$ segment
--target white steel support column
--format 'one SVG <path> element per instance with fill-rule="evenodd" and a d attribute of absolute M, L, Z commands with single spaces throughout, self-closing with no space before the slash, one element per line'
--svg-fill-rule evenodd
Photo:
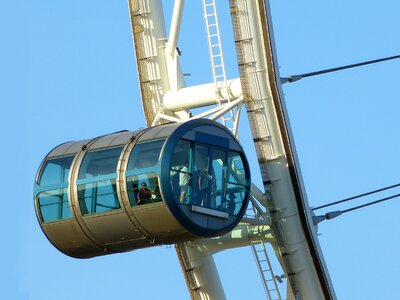
<path fill-rule="evenodd" d="M 168 74 L 169 81 L 170 91 L 177 91 L 181 88 L 185 87 L 185 84 L 180 65 L 179 60 L 179 54 L 177 49 L 182 18 L 183 11 L 185 2 L 184 0 L 175 0 L 169 36 L 168 40 L 166 44 L 165 52 Z"/>
<path fill-rule="evenodd" d="M 161 0 L 128 0 L 136 56 L 143 108 L 148 127 L 152 124 L 157 113 L 161 112 L 167 115 L 174 116 L 174 112 L 166 110 L 163 104 L 163 98 L 165 94 L 170 91 L 176 91 L 185 86 L 183 75 L 179 63 L 179 57 L 176 50 L 176 45 L 179 35 L 179 29 L 183 6 L 184 1 L 179 1 L 176 7 L 174 15 L 174 26 L 170 36 L 172 41 L 169 45 L 167 40 L 162 4 Z"/>
<path fill-rule="evenodd" d="M 162 107 L 162 98 L 164 94 L 170 90 L 168 76 L 165 54 L 166 31 L 161 0 L 128 0 L 131 19 L 133 37 L 142 99 L 143 108 L 147 124 L 150 127 L 156 114 Z"/>
<path fill-rule="evenodd" d="M 183 11 L 185 1 L 183 0 L 175 0 L 173 14 L 170 29 L 170 33 L 166 50 L 166 52 L 170 54 L 171 55 L 175 54 L 176 48 L 178 44 L 180 29 Z"/>
<path fill-rule="evenodd" d="M 274 241 L 268 224 L 251 226 L 242 224 L 236 227 L 235 229 L 221 237 L 207 239 L 175 245 L 177 252 L 189 291 L 193 300 L 222 300 L 226 299 L 223 289 L 221 287 L 221 282 L 217 274 L 217 270 L 211 254 L 228 249 L 249 246 L 253 241 L 258 240 L 266 242 Z"/>
<path fill-rule="evenodd" d="M 176 249 L 190 294 L 192 300 L 224 300 L 226 299 L 214 260 L 211 254 L 199 250 L 196 246 L 192 246 L 186 243 L 181 244 L 177 244 Z"/>
<path fill-rule="evenodd" d="M 242 86 L 251 129 L 262 174 L 265 190 L 271 194 L 268 200 L 271 217 L 272 226 L 293 293 L 295 299 L 319 300 L 326 299 L 336 299 L 323 259 L 310 215 L 310 211 L 303 186 L 297 159 L 283 101 L 280 85 L 270 19 L 268 1 L 262 0 L 249 1 L 243 0 L 230 0 L 230 4 L 233 21 Z"/>

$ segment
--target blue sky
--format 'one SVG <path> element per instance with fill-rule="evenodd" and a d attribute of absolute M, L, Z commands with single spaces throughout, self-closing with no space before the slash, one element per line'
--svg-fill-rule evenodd
<path fill-rule="evenodd" d="M 127 5 L 126 1 L 32 1 L 26 0 L 3 4 L 0 13 L 0 63 L 1 95 L 3 107 L 0 111 L 3 144 L 1 149 L 3 204 L 3 215 L 0 222 L 3 240 L 0 259 L 6 276 L 2 281 L 3 299 L 108 299 L 111 295 L 115 299 L 189 299 L 188 294 L 173 247 L 158 247 L 88 260 L 76 260 L 61 254 L 49 243 L 41 231 L 34 213 L 32 194 L 34 177 L 42 159 L 55 146 L 66 141 L 84 139 L 125 129 L 133 130 L 144 126 Z M 285 97 L 310 205 L 315 206 L 400 182 L 399 140 L 398 135 L 400 109 L 398 75 L 400 60 L 306 79 L 284 87 Z M 271 5 L 281 76 L 305 73 L 317 70 L 400 54 L 400 4 L 396 0 L 368 1 L 304 1 L 272 0 Z M 396 287 L 399 268 L 400 198 L 350 213 L 319 225 L 320 241 L 338 299 L 389 299 L 398 293 Z M 228 299 L 261 299 L 264 292 L 249 248 L 225 251 L 215 257 Z M 187 1 L 180 45 L 183 51 L 182 61 L 184 73 L 193 73 L 187 83 L 196 84 L 212 81 L 204 38 L 201 10 L 198 2 Z M 230 34 L 224 33 L 223 41 L 230 78 L 237 76 Z M 251 149 L 251 140 L 241 139 L 245 147 Z M 224 29 L 229 22 L 223 13 L 221 18 Z M 240 131 L 247 133 L 247 125 L 242 122 Z M 226 1 L 217 1 L 221 8 L 226 6 Z M 165 0 L 167 11 L 173 2 Z M 256 163 L 249 149 L 249 157 Z M 393 191 L 384 195 L 391 195 L 400 191 Z"/>

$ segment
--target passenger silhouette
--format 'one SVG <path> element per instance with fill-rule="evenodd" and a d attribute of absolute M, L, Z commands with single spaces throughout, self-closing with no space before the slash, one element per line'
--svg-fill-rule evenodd
<path fill-rule="evenodd" d="M 148 203 L 148 202 L 151 198 L 151 192 L 147 187 L 147 186 L 146 182 L 142 182 L 141 185 L 141 187 L 138 192 L 137 199 L 137 204 L 141 205 L 144 204 Z"/>
<path fill-rule="evenodd" d="M 189 173 L 188 165 L 188 161 L 185 161 L 184 165 L 183 166 L 180 170 L 179 177 L 180 195 L 180 203 L 184 203 L 186 199 L 185 200 L 188 190 L 189 176 L 188 171 Z"/>
<path fill-rule="evenodd" d="M 226 204 L 226 212 L 227 212 L 231 215 L 233 215 L 235 211 L 236 207 L 236 203 L 235 201 L 236 197 L 234 193 L 229 193 L 228 198 Z"/>

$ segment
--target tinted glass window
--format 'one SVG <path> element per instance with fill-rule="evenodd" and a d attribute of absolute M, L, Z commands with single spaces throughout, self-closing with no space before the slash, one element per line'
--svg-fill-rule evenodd
<path fill-rule="evenodd" d="M 82 162 L 77 181 L 78 189 L 78 198 L 81 210 L 83 214 L 87 214 L 98 213 L 120 208 L 116 188 L 117 166 L 120 155 L 123 147 L 112 148 L 100 150 L 90 151 L 86 154 Z"/>
<path fill-rule="evenodd" d="M 211 171 L 209 175 L 211 190 L 212 191 L 211 196 L 210 202 L 208 204 L 210 208 L 215 208 L 220 210 L 224 210 L 224 190 L 226 178 L 225 179 L 226 167 L 226 152 L 217 149 L 213 149 L 212 156 Z"/>
<path fill-rule="evenodd" d="M 208 195 L 209 187 L 208 180 L 209 180 L 208 176 L 209 162 L 209 148 L 203 145 L 195 144 L 194 147 L 194 166 L 193 183 L 193 187 L 192 204 L 200 206 L 206 205 Z"/>
<path fill-rule="evenodd" d="M 128 162 L 126 182 L 129 200 L 132 206 L 149 204 L 163 201 L 162 200 L 158 181 L 159 168 L 158 170 L 160 153 L 165 140 L 156 140 L 154 141 L 146 142 L 135 145 Z"/>
<path fill-rule="evenodd" d="M 146 174 L 135 175 L 127 177 L 127 187 L 129 199 L 132 206 L 148 204 L 152 203 L 161 202 L 162 200 L 159 187 L 158 181 L 158 177 L 156 173 L 144 173 Z"/>
<path fill-rule="evenodd" d="M 219 148 L 219 147 L 181 140 L 177 144 L 171 159 L 171 168 L 170 172 L 172 189 L 176 201 L 183 205 L 188 204 L 225 212 L 231 215 L 237 215 L 241 208 L 247 191 L 249 187 L 249 182 L 247 182 L 243 162 L 239 153 Z"/>
<path fill-rule="evenodd" d="M 155 141 L 142 143 L 135 145 L 129 160 L 128 165 L 128 170 L 133 170 L 142 169 L 154 166 L 158 163 L 161 150 L 165 140 L 159 140 Z"/>
<path fill-rule="evenodd" d="M 120 208 L 115 185 L 116 181 L 114 178 L 110 180 L 106 180 L 96 181 L 91 183 L 83 184 L 78 185 L 78 197 L 80 205 L 81 210 L 83 214 L 88 214 L 105 212 L 111 210 Z"/>
<path fill-rule="evenodd" d="M 122 150 L 122 147 L 116 147 L 118 148 L 113 148 L 101 150 L 89 151 L 85 156 L 82 162 L 79 172 L 78 179 L 89 178 L 102 175 L 116 174 L 118 160 Z"/>
<path fill-rule="evenodd" d="M 47 222 L 70 218 L 72 217 L 70 206 L 68 201 L 67 188 L 52 190 L 44 192 L 38 193 L 39 208 L 41 213 L 41 217 L 43 222 Z"/>
<path fill-rule="evenodd" d="M 74 156 L 67 156 L 59 158 L 51 159 L 47 160 L 43 168 L 43 170 L 40 176 L 39 183 L 40 186 L 43 186 L 55 184 L 64 183 L 68 181 L 69 172 L 71 164 L 73 160 Z"/>
<path fill-rule="evenodd" d="M 249 182 L 247 182 L 243 162 L 239 154 L 235 152 L 229 152 L 228 157 L 227 173 L 228 175 L 227 185 L 226 189 L 225 206 L 227 212 L 233 215 L 237 215 L 243 203 L 246 191 L 249 189 Z"/>
<path fill-rule="evenodd" d="M 228 180 L 229 182 L 244 186 L 247 184 L 246 180 L 246 176 L 243 164 L 243 162 L 239 154 L 235 152 L 229 152 L 228 175 L 229 174 Z"/>
<path fill-rule="evenodd" d="M 40 212 L 41 218 L 43 222 L 58 221 L 56 220 L 71 218 L 72 214 L 68 199 L 68 195 L 67 191 L 69 172 L 74 156 L 67 156 L 63 157 L 46 160 L 40 176 L 38 184 L 40 191 L 37 196 L 38 202 L 38 207 Z"/>
<path fill-rule="evenodd" d="M 191 197 L 191 187 L 192 167 L 191 142 L 181 140 L 177 144 L 174 150 L 171 160 L 171 168 L 170 172 L 172 189 L 176 199 L 183 204 L 189 204 Z"/>

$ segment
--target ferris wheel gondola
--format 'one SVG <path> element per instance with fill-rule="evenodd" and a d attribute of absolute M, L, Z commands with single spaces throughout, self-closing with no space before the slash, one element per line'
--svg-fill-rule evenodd
<path fill-rule="evenodd" d="M 176 244 L 177 253 L 192 299 L 226 299 L 212 253 L 235 247 L 251 246 L 261 275 L 268 299 L 282 299 L 276 281 L 287 280 L 287 299 L 336 299 L 335 295 L 319 244 L 311 212 L 303 186 L 282 92 L 273 37 L 268 1 L 230 0 L 230 11 L 240 77 L 229 81 L 226 75 L 215 0 L 203 0 L 203 10 L 213 78 L 213 82 L 196 86 L 186 86 L 179 58 L 181 52 L 177 45 L 184 6 L 184 0 L 175 0 L 169 35 L 167 37 L 161 0 L 128 0 L 129 5 L 144 115 L 149 128 L 135 132 L 121 132 L 86 140 L 62 144 L 50 151 L 40 166 L 35 183 L 35 206 L 40 226 L 52 244 L 66 254 L 80 259 L 132 250 L 163 244 Z M 251 132 L 263 184 L 261 188 L 251 184 L 249 163 L 237 138 L 241 111 L 245 106 Z M 274 276 L 265 244 L 271 244 L 285 274 Z M 192 111 L 198 108 L 204 108 L 198 115 Z"/>

